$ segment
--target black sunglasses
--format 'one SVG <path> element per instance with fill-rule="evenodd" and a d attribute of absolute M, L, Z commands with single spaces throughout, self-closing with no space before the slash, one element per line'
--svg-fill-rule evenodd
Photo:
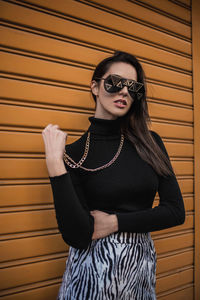
<path fill-rule="evenodd" d="M 144 89 L 142 89 L 144 86 L 144 84 L 136 81 L 134 80 L 124 78 L 118 75 L 112 74 L 111 74 L 106 77 L 107 78 L 96 78 L 104 80 L 104 86 L 105 90 L 109 93 L 115 93 L 120 91 L 125 86 L 127 86 L 128 91 L 131 97 L 134 98 L 135 98 L 136 95 L 138 99 L 141 99 L 144 93 Z"/>

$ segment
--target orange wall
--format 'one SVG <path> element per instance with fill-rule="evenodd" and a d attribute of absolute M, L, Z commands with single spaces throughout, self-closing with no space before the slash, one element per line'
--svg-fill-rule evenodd
<path fill-rule="evenodd" d="M 152 234 L 158 255 L 157 282 L 157 292 L 159 300 L 192 300 L 194 291 L 194 155 L 193 75 L 191 4 L 189 0 L 170 1 L 166 0 L 161 1 L 151 0 L 134 1 L 120 0 L 115 1 L 97 0 L 90 1 L 60 0 L 56 1 L 46 0 L 32 0 L 24 1 L 16 0 L 11 2 L 1 1 L 1 42 L 3 50 L 1 54 L 1 66 L 2 72 L 1 85 L 0 136 L 1 140 L 0 147 L 1 170 L 0 175 L 1 220 L 0 275 L 0 296 L 5 300 L 51 300 L 55 299 L 62 279 L 68 248 L 58 232 L 53 203 L 44 157 L 44 150 L 41 132 L 48 123 L 60 124 L 61 129 L 68 131 L 69 136 L 68 143 L 76 140 L 88 126 L 88 117 L 93 114 L 94 104 L 90 95 L 89 85 L 94 67 L 97 63 L 117 49 L 133 53 L 141 62 L 146 72 L 148 87 L 148 101 L 153 130 L 157 131 L 162 137 L 169 153 L 182 191 L 187 212 L 186 222 L 181 226 Z"/>

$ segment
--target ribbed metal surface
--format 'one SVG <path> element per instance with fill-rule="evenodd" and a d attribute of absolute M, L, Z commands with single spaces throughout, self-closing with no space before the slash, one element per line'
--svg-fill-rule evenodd
<path fill-rule="evenodd" d="M 0 123 L 0 162 L 1 224 L 0 270 L 1 286 L 0 297 L 6 300 L 48 300 L 55 299 L 65 266 L 67 247 L 58 232 L 50 187 L 44 157 L 44 149 L 41 132 L 48 123 L 58 124 L 69 133 L 68 143 L 76 140 L 88 126 L 88 117 L 93 114 L 94 106 L 90 93 L 89 85 L 94 67 L 99 61 L 117 49 L 133 53 L 138 57 L 145 69 L 148 85 L 148 100 L 153 129 L 161 135 L 169 152 L 184 198 L 187 213 L 186 222 L 181 226 L 158 232 L 152 234 L 158 254 L 157 281 L 157 293 L 160 300 L 193 300 L 194 242 L 194 213 L 193 196 L 194 176 L 193 163 L 194 159 L 192 81 L 191 5 L 189 0 L 158 1 L 154 0 L 119 0 L 115 1 L 97 0 L 88 1 L 62 0 L 55 1 L 47 0 L 34 0 L 26 1 L 1 1 L 1 66 L 2 74 L 0 94 L 1 98 Z"/>

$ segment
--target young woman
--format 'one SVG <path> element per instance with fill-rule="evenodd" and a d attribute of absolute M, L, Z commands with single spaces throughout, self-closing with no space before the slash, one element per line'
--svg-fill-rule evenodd
<path fill-rule="evenodd" d="M 104 59 L 95 69 L 91 83 L 91 92 L 96 103 L 96 107 L 94 116 L 89 117 L 90 125 L 87 131 L 76 141 L 69 145 L 65 146 L 67 134 L 60 130 L 58 125 L 49 124 L 43 131 L 46 155 L 46 161 L 53 193 L 56 215 L 58 226 L 64 240 L 70 247 L 64 275 L 57 299 L 62 300 L 107 300 L 114 299 L 131 300 L 156 300 L 155 287 L 156 257 L 154 245 L 149 232 L 163 229 L 182 224 L 185 219 L 184 205 L 180 189 L 173 170 L 167 152 L 160 136 L 155 132 L 148 129 L 149 117 L 146 99 L 146 86 L 144 72 L 139 62 L 133 55 L 122 52 L 117 52 L 112 56 Z M 151 208 L 157 190 L 161 201 L 157 207 Z"/>

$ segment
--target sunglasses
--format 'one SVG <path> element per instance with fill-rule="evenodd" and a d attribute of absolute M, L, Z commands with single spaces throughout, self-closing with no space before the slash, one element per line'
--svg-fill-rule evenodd
<path fill-rule="evenodd" d="M 96 78 L 104 80 L 104 87 L 107 93 L 114 93 L 118 92 L 126 86 L 131 97 L 134 98 L 137 96 L 137 99 L 141 99 L 144 93 L 144 88 L 143 90 L 144 84 L 139 82 L 138 82 L 134 80 L 124 78 L 118 75 L 113 74 L 109 75 L 105 78 Z"/>

